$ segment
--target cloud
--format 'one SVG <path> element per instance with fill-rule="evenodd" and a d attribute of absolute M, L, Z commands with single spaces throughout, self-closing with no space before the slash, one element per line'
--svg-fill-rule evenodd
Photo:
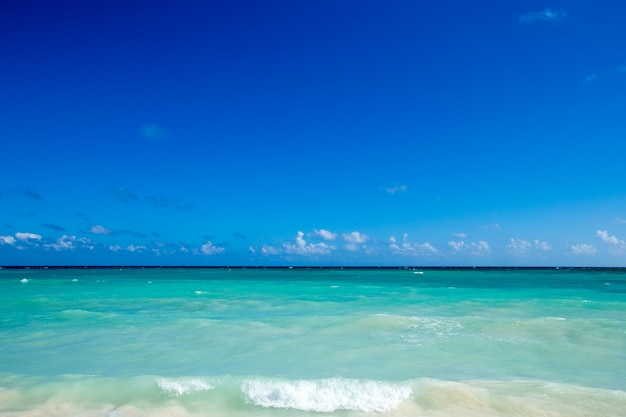
<path fill-rule="evenodd" d="M 54 224 L 42 224 L 39 226 L 46 228 L 51 229 L 55 231 L 59 232 L 66 231 L 64 230 L 66 229 L 61 226 Z"/>
<path fill-rule="evenodd" d="M 342 236 L 344 240 L 345 241 L 349 243 L 360 244 L 366 243 L 369 239 L 369 237 L 368 236 L 357 231 L 354 231 L 348 234 L 343 234 Z"/>
<path fill-rule="evenodd" d="M 43 200 L 43 196 L 38 192 L 34 191 L 31 187 L 21 187 L 23 188 L 15 189 L 14 191 L 23 196 L 30 199 L 39 201 Z"/>
<path fill-rule="evenodd" d="M 138 201 L 139 199 L 136 194 L 122 187 L 114 187 L 110 186 L 103 189 L 108 193 L 114 198 L 120 201 L 127 203 L 133 201 Z"/>
<path fill-rule="evenodd" d="M 393 195 L 397 193 L 403 193 L 407 191 L 408 189 L 407 185 L 403 185 L 398 185 L 388 188 L 385 189 L 386 192 Z"/>
<path fill-rule="evenodd" d="M 337 238 L 338 234 L 329 231 L 324 229 L 319 229 L 321 230 L 314 229 L 314 234 L 320 237 L 325 240 L 334 240 Z"/>
<path fill-rule="evenodd" d="M 597 251 L 595 247 L 593 245 L 585 244 L 575 244 L 570 246 L 571 252 L 575 255 L 595 255 Z"/>
<path fill-rule="evenodd" d="M 618 239 L 615 235 L 609 235 L 607 230 L 597 230 L 596 234 L 595 236 L 605 243 L 611 246 L 608 252 L 620 254 L 626 252 L 626 241 Z"/>
<path fill-rule="evenodd" d="M 0 236 L 0 244 L 14 245 L 16 242 L 16 241 L 15 237 L 11 236 Z"/>
<path fill-rule="evenodd" d="M 479 256 L 483 256 L 491 253 L 491 249 L 486 241 L 479 241 L 478 243 L 474 242 L 466 243 L 463 241 L 451 241 L 447 243 L 454 251 L 459 252 L 464 252 L 473 255 Z"/>
<path fill-rule="evenodd" d="M 583 83 L 590 83 L 594 82 L 597 78 L 597 75 L 595 74 L 591 74 L 584 78 Z"/>
<path fill-rule="evenodd" d="M 87 231 L 90 233 L 98 235 L 114 235 L 119 234 L 113 230 L 108 228 L 101 225 L 94 225 Z"/>
<path fill-rule="evenodd" d="M 563 11 L 554 11 L 549 8 L 539 12 L 530 12 L 520 16 L 519 21 L 522 23 L 549 22 L 554 23 L 564 20 L 567 16 L 567 13 Z"/>
<path fill-rule="evenodd" d="M 234 234 L 233 232 L 233 238 L 243 240 L 247 240 L 247 237 L 244 235 L 240 233 L 235 232 Z"/>
<path fill-rule="evenodd" d="M 263 245 L 261 249 L 261 253 L 266 256 L 279 255 L 281 252 L 281 250 L 274 247 L 270 245 L 264 244 Z"/>
<path fill-rule="evenodd" d="M 159 126 L 155 124 L 150 123 L 142 125 L 139 130 L 139 134 L 145 138 L 156 141 L 160 140 L 164 140 L 169 137 L 169 133 L 166 129 Z"/>
<path fill-rule="evenodd" d="M 38 240 L 42 240 L 42 236 L 38 234 L 25 232 L 18 232 L 14 234 L 16 238 L 21 241 Z"/>
<path fill-rule="evenodd" d="M 64 235 L 62 237 L 58 238 L 56 242 L 51 244 L 45 244 L 44 247 L 53 249 L 57 251 L 68 250 L 72 250 L 78 248 L 86 248 L 91 250 L 94 249 L 94 245 L 90 239 L 82 237 L 78 239 L 76 236 Z"/>
<path fill-rule="evenodd" d="M 506 245 L 506 248 L 515 256 L 525 256 L 529 255 L 534 251 L 549 251 L 553 248 L 546 242 L 542 242 L 538 240 L 535 240 L 532 242 L 522 239 L 517 239 L 511 238 L 509 244 Z"/>
<path fill-rule="evenodd" d="M 616 222 L 614 223 L 622 224 L 622 225 L 626 224 L 626 219 L 624 219 L 620 217 L 616 217 L 614 221 Z"/>
<path fill-rule="evenodd" d="M 200 253 L 207 255 L 221 254 L 225 251 L 224 247 L 215 246 L 212 242 L 208 241 L 208 242 L 202 245 L 200 249 Z"/>
<path fill-rule="evenodd" d="M 453 236 L 457 238 L 464 239 L 468 238 L 468 235 L 466 233 L 462 233 L 462 232 L 460 233 L 454 233 Z"/>
<path fill-rule="evenodd" d="M 155 207 L 160 208 L 174 208 L 178 210 L 186 210 L 191 208 L 192 206 L 191 204 L 185 203 L 180 202 L 177 198 L 173 197 L 159 196 L 146 196 L 145 199 Z"/>
<path fill-rule="evenodd" d="M 431 255 L 440 252 L 433 246 L 429 242 L 421 243 L 413 243 L 409 242 L 407 233 L 403 233 L 400 245 L 394 235 L 389 238 L 389 247 L 394 253 L 411 255 L 420 256 Z"/>
<path fill-rule="evenodd" d="M 75 216 L 85 221 L 89 221 L 88 216 L 87 218 L 86 214 L 82 213 L 78 212 L 80 213 L 76 213 Z"/>
<path fill-rule="evenodd" d="M 302 231 L 298 231 L 297 235 L 293 243 L 285 242 L 283 245 L 285 252 L 290 254 L 307 255 L 314 255 L 329 254 L 335 247 L 322 242 L 323 243 L 307 243 L 304 239 L 304 234 Z"/>
<path fill-rule="evenodd" d="M 605 79 L 615 77 L 620 77 L 626 74 L 626 66 L 621 66 L 619 67 L 614 67 L 610 69 L 607 69 L 596 72 L 589 75 L 584 78 L 583 81 L 584 84 L 591 84 L 602 79 Z"/>
<path fill-rule="evenodd" d="M 129 245 L 125 248 L 119 245 L 109 246 L 109 249 L 114 252 L 117 252 L 122 250 L 130 252 L 142 252 L 147 250 L 147 246 L 137 246 L 130 244 L 132 245 Z"/>

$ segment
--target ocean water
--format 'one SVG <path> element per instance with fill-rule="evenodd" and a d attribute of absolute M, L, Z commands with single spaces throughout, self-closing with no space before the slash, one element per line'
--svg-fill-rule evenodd
<path fill-rule="evenodd" d="M 223 269 L 0 269 L 0 416 L 107 416 L 253 416 L 266 417 L 317 416 L 515 416 L 626 416 L 626 272 L 622 270 L 560 269 L 476 269 Z"/>

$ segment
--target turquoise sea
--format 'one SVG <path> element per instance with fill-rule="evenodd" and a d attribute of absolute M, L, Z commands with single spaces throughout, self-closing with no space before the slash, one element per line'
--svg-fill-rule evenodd
<path fill-rule="evenodd" d="M 607 269 L 244 269 L 240 268 L 190 269 L 0 269 L 0 416 L 181 416 L 285 416 L 512 416 L 623 417 L 626 412 L 626 271 Z"/>

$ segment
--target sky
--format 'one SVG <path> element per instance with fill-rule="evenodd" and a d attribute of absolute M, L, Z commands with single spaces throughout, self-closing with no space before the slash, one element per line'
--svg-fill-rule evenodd
<path fill-rule="evenodd" d="M 281 1 L 20 1 L 4 1 L 0 10 L 0 265 L 42 265 L 477 266 L 626 266 L 626 2 L 621 0 L 463 1 L 459 0 L 383 1 L 351 0 Z"/>

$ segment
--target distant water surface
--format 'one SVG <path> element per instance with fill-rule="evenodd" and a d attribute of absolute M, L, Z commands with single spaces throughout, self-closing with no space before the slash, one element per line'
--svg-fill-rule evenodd
<path fill-rule="evenodd" d="M 348 416 L 623 416 L 626 409 L 626 272 L 608 269 L 225 269 L 0 269 L 0 416 Z"/>

